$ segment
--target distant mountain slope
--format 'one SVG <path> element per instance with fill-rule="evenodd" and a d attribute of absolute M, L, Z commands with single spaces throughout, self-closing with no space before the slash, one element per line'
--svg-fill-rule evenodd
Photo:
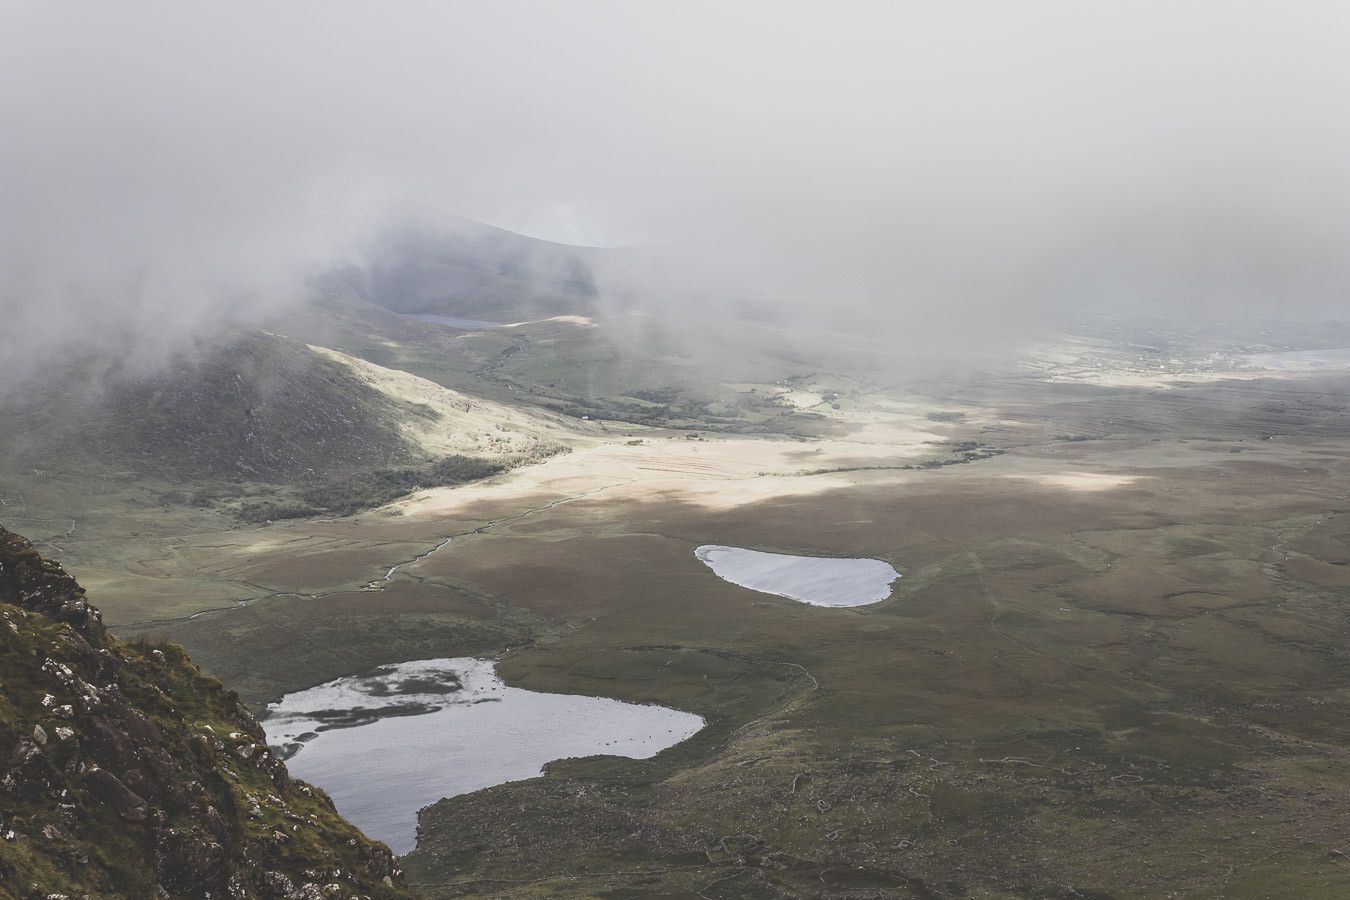
<path fill-rule="evenodd" d="M 371 841 L 340 817 L 324 793 L 289 778 L 285 765 L 268 751 L 262 729 L 233 693 L 202 673 L 178 646 L 125 645 L 108 634 L 79 584 L 56 563 L 42 558 L 27 540 L 0 527 L 0 768 L 0 898 L 89 896 L 139 899 L 157 897 L 279 898 L 310 900 L 331 897 L 407 898 L 389 849 Z"/>
<path fill-rule="evenodd" d="M 435 228 L 405 227 L 385 233 L 369 245 L 364 263 L 329 274 L 331 284 L 352 290 L 364 300 L 402 313 L 428 313 L 474 317 L 502 323 L 591 310 L 598 293 L 593 265 L 606 250 L 557 244 L 460 218 Z"/>
<path fill-rule="evenodd" d="M 264 332 L 248 332 L 199 350 L 145 376 L 108 376 L 95 386 L 77 371 L 0 404 L 0 419 L 20 423 L 20 427 L 0 430 L 0 483 L 18 495 L 45 478 L 103 495 L 129 483 L 159 483 L 159 504 L 213 507 L 254 522 L 322 514 L 344 515 L 379 506 L 416 489 L 479 479 L 562 451 L 570 426 L 556 416 L 471 397 L 404 372 L 388 369 L 341 353 Z"/>

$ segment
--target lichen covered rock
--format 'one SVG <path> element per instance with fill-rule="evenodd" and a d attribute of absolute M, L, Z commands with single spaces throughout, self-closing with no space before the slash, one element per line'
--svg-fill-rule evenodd
<path fill-rule="evenodd" d="M 369 840 L 338 815 L 325 793 L 288 777 L 285 765 L 267 749 L 263 730 L 233 692 L 203 674 L 177 645 L 124 644 L 108 633 L 76 580 L 18 536 L 0 527 L 0 899 L 56 896 L 266 898 L 320 896 L 391 898 L 409 897 L 388 847 Z"/>

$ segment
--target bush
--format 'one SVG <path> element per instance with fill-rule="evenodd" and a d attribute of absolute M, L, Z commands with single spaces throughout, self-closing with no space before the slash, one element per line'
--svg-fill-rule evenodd
<path fill-rule="evenodd" d="M 244 489 L 240 485 L 224 483 L 213 483 L 200 486 L 194 491 L 188 501 L 191 505 L 199 507 L 208 507 L 221 500 L 235 499 L 244 495 Z"/>
<path fill-rule="evenodd" d="M 267 498 L 244 501 L 240 506 L 238 516 L 246 522 L 257 523 L 321 515 L 325 510 L 313 505 L 280 499 Z"/>

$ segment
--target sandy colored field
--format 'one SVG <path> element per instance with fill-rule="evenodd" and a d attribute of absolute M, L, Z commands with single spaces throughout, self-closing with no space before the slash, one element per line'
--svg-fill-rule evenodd
<path fill-rule="evenodd" d="M 121 539 L 84 540 L 80 534 L 60 547 L 98 593 L 110 624 L 162 624 L 198 613 L 284 594 L 316 595 L 358 589 L 449 537 L 533 517 L 546 508 L 565 505 L 571 513 L 594 503 L 663 497 L 716 510 L 775 498 L 808 497 L 858 481 L 858 472 L 803 474 L 837 467 L 898 466 L 951 456 L 944 444 L 961 429 L 928 421 L 923 414 L 931 409 L 913 400 L 880 404 L 864 417 L 856 411 L 838 420 L 843 436 L 811 440 L 709 436 L 691 440 L 688 433 L 619 426 L 549 430 L 550 417 L 531 417 L 487 402 L 454 399 L 458 396 L 420 378 L 351 362 L 379 387 L 405 399 L 444 408 L 446 424 L 465 416 L 458 403 L 470 404 L 471 425 L 489 435 L 498 424 L 522 430 L 511 440 L 561 439 L 573 442 L 574 449 L 481 483 L 422 492 L 384 509 L 346 519 L 309 519 L 245 528 L 216 517 L 174 511 L 137 534 L 121 533 Z M 438 444 L 439 450 L 466 451 L 478 446 Z"/>
<path fill-rule="evenodd" d="M 403 424 L 404 436 L 427 453 L 435 455 L 462 454 L 497 457 L 529 454 L 561 440 L 585 441 L 575 424 L 555 415 L 525 411 L 499 403 L 469 396 L 409 373 L 380 366 L 332 349 L 310 345 L 311 350 L 346 366 L 363 382 L 392 398 L 412 404 L 426 411 L 425 415 L 409 418 Z"/>

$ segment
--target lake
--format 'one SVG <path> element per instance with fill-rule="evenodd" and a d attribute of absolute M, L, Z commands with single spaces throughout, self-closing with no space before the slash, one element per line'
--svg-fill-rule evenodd
<path fill-rule="evenodd" d="M 891 595 L 891 583 L 902 576 L 888 563 L 878 559 L 815 557 L 765 552 L 723 545 L 703 545 L 695 549 L 695 555 L 725 581 L 754 590 L 824 607 L 850 607 L 877 603 Z"/>
<path fill-rule="evenodd" d="M 412 661 L 341 678 L 289 695 L 269 706 L 263 724 L 270 744 L 280 749 L 293 775 L 327 790 L 340 812 L 371 837 L 385 842 L 399 855 L 415 848 L 417 811 L 439 799 L 541 774 L 544 764 L 558 759 L 606 754 L 645 759 L 695 734 L 705 723 L 700 716 L 663 707 L 588 696 L 535 692 L 506 686 L 496 675 L 493 661 L 470 657 Z"/>

